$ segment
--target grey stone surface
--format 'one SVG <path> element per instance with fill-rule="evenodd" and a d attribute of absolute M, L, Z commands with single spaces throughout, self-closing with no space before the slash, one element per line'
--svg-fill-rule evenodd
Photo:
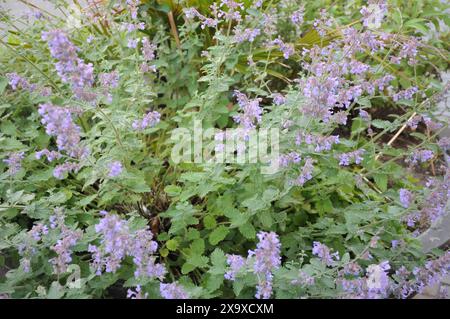
<path fill-rule="evenodd" d="M 418 237 L 421 242 L 423 246 L 424 252 L 428 252 L 435 248 L 441 247 L 449 244 L 450 240 L 450 211 L 447 211 L 445 215 L 440 218 L 426 231 Z"/>

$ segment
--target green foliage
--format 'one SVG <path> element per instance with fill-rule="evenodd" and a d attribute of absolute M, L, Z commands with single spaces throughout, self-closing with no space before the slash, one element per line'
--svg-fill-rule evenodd
<path fill-rule="evenodd" d="M 126 288 L 140 285 L 153 299 L 160 296 L 156 280 L 137 280 L 132 258 L 125 259 L 117 272 L 96 275 L 88 247 L 102 242 L 96 229 L 102 209 L 118 215 L 135 231 L 149 227 L 158 243 L 157 260 L 169 270 L 164 282 L 180 282 L 191 298 L 252 298 L 255 294 L 256 276 L 252 271 L 240 273 L 237 281 L 225 280 L 228 253 L 244 256 L 255 247 L 259 231 L 274 231 L 280 236 L 283 265 L 273 273 L 275 298 L 336 297 L 342 292 L 336 281 L 338 269 L 356 261 L 363 267 L 386 260 L 396 267 L 406 265 L 411 269 L 426 260 L 412 229 L 403 222 L 405 216 L 422 208 L 422 202 L 430 192 L 404 162 L 414 150 L 426 147 L 436 153 L 431 166 L 421 165 L 426 174 L 434 172 L 441 155 L 433 133 L 420 128 L 416 131 L 406 128 L 409 137 L 404 146 L 388 142 L 413 114 L 428 114 L 434 97 L 443 90 L 439 73 L 448 67 L 448 31 L 432 32 L 450 24 L 447 6 L 439 1 L 389 1 L 390 8 L 379 32 L 393 32 L 404 42 L 412 36 L 424 37 L 416 65 L 390 63 L 387 52 L 400 50 L 394 43 L 387 43 L 384 53 L 358 52 L 357 59 L 371 66 L 371 77 L 378 78 L 388 73 L 393 74 L 392 89 L 399 91 L 415 86 L 421 90 L 414 99 L 393 101 L 386 90 L 358 98 L 348 108 L 349 120 L 347 124 L 326 123 L 305 114 L 306 96 L 296 80 L 306 80 L 310 74 L 302 65 L 310 59 L 308 48 L 322 47 L 343 36 L 343 28 L 350 26 L 363 31 L 359 9 L 364 1 L 293 1 L 286 7 L 283 1 L 270 1 L 259 10 L 251 8 L 251 1 L 244 1 L 243 17 L 252 16 L 254 20 L 243 20 L 242 27 L 253 28 L 271 8 L 277 8 L 281 17 L 276 25 L 278 34 L 296 50 L 287 60 L 277 47 L 268 49 L 262 41 L 235 43 L 231 23 L 201 28 L 197 20 L 186 20 L 182 10 L 194 6 L 205 16 L 214 0 L 177 1 L 142 1 L 137 19 L 145 24 L 145 30 L 134 30 L 133 37 L 148 36 L 157 47 L 153 63 L 157 72 L 142 72 L 140 68 L 144 62 L 140 48 L 128 48 L 129 33 L 119 25 L 133 22 L 127 9 L 115 11 L 107 0 L 99 13 L 104 19 L 92 20 L 82 15 L 80 26 L 70 29 L 62 19 L 54 18 L 51 25 L 67 29 L 70 40 L 80 48 L 79 56 L 93 65 L 95 75 L 116 70 L 120 76 L 119 86 L 111 91 L 111 102 L 88 103 L 74 98 L 70 85 L 60 80 L 47 45 L 40 35 L 49 28 L 48 20 L 37 20 L 28 28 L 16 30 L 15 20 L 2 14 L 7 36 L 0 40 L 0 157 L 5 160 L 13 152 L 25 152 L 18 174 L 9 174 L 7 162 L 0 162 L 0 293 L 17 298 L 75 298 L 124 297 Z M 280 128 L 280 153 L 294 151 L 315 160 L 311 178 L 301 186 L 290 183 L 301 174 L 301 166 L 289 166 L 274 174 L 261 174 L 262 163 L 176 163 L 171 156 L 174 146 L 171 135 L 175 129 L 192 130 L 194 121 L 199 119 L 204 130 L 234 128 L 238 126 L 233 119 L 242 112 L 233 94 L 236 89 L 252 98 L 260 98 L 263 115 L 258 128 Z M 37 109 L 43 102 L 82 110 L 73 119 L 80 128 L 81 144 L 89 147 L 90 153 L 78 172 L 71 172 L 62 180 L 53 176 L 55 164 L 35 159 L 35 153 L 46 148 L 56 150 L 56 139 L 47 134 Z M 35 243 L 30 272 L 25 272 L 21 248 L 33 226 L 39 223 L 49 225 L 51 218 L 58 209 L 64 210 L 66 227 L 82 231 L 82 237 L 73 248 L 72 260 L 64 274 L 56 275 L 48 261 L 57 255 L 52 248 L 62 238 L 60 232 L 53 230 L 41 241 Z M 295 130 L 323 136 L 340 135 L 340 142 L 329 152 L 317 152 L 312 145 L 295 143 Z M 329 268 L 312 255 L 311 247 L 315 240 L 325 244 L 342 256 L 335 268 Z M 12 89 L 6 74 L 17 73 L 39 87 L 52 87 L 52 94 L 44 97 L 38 90 Z M 142 118 L 150 109 L 161 114 L 161 122 L 141 131 L 131 130 L 133 122 Z M 320 8 L 326 8 L 335 21 L 322 36 L 313 26 Z M 360 164 L 339 165 L 339 155 L 361 149 L 367 150 Z M 408 209 L 400 205 L 398 191 L 401 187 L 414 191 L 415 200 Z M 304 5 L 304 23 L 296 29 L 286 22 L 300 4 Z M 121 161 L 124 169 L 116 179 L 107 175 L 111 160 Z M 313 286 L 292 285 L 301 272 L 316 278 Z M 277 91 L 287 98 L 285 103 L 276 106 L 271 100 Z M 407 243 L 398 250 L 391 249 L 393 239 Z M 366 109 L 372 117 L 369 122 L 357 114 Z M 77 286 L 72 285 L 71 274 L 79 273 Z M 97 83 L 92 90 L 102 96 L 103 88 Z M 369 247 L 375 235 L 379 237 L 377 247 Z M 185 146 L 192 150 L 196 146 L 185 140 Z M 294 122 L 291 130 L 286 127 L 286 120 Z M 73 160 L 65 155 L 57 163 Z M 369 251 L 374 260 L 370 261 L 363 254 Z M 275 40 L 264 34 L 264 40 Z"/>

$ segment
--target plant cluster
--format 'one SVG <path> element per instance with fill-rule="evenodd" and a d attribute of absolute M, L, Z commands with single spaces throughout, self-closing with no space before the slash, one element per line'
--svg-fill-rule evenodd
<path fill-rule="evenodd" d="M 54 5 L 64 14 L 62 18 L 34 7 L 19 20 L 0 10 L 5 36 L 0 39 L 0 145 L 0 296 L 18 298 L 410 298 L 438 280 L 450 270 L 450 252 L 444 248 L 423 253 L 418 236 L 449 211 L 450 171 L 444 160 L 450 139 L 438 137 L 448 126 L 448 118 L 438 113 L 436 105 L 446 98 L 449 85 L 442 81 L 448 66 L 449 5 L 437 0 L 408 1 L 392 0 L 347 1 L 257 0 L 188 0 L 177 2 L 166 0 L 87 1 L 87 5 L 61 0 Z M 259 161 L 218 163 L 207 159 L 222 152 L 231 128 L 240 129 L 233 154 L 247 154 L 251 130 L 278 129 L 279 141 L 278 171 L 266 175 L 261 169 L 268 164 Z M 194 132 L 194 121 L 216 132 L 203 142 L 210 150 L 201 154 L 201 161 L 175 162 L 171 156 L 174 148 L 195 149 L 193 141 L 173 138 L 173 131 L 183 128 Z"/>

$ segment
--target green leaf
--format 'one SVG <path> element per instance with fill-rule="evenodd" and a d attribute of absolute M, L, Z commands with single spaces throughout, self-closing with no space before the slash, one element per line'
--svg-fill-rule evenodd
<path fill-rule="evenodd" d="M 387 189 L 388 178 L 386 174 L 374 174 L 374 180 L 377 186 L 379 187 L 381 191 L 386 191 Z"/>
<path fill-rule="evenodd" d="M 86 206 L 92 202 L 97 196 L 97 194 L 93 194 L 93 195 L 88 196 L 84 198 L 78 202 L 78 206 L 82 207 Z"/>
<path fill-rule="evenodd" d="M 229 232 L 229 228 L 223 225 L 220 225 L 219 227 L 212 231 L 210 235 L 209 236 L 209 241 L 212 245 L 216 245 L 221 241 L 225 239 Z"/>
<path fill-rule="evenodd" d="M 180 187 L 176 185 L 169 185 L 165 187 L 164 190 L 168 195 L 168 196 L 172 197 L 176 196 L 180 194 L 182 190 L 181 187 Z"/>
<path fill-rule="evenodd" d="M 178 241 L 175 239 L 170 239 L 170 240 L 166 242 L 166 246 L 170 251 L 174 251 L 177 250 L 177 249 L 179 245 Z"/>
<path fill-rule="evenodd" d="M 371 123 L 374 127 L 378 128 L 383 129 L 391 128 L 393 125 L 394 124 L 388 121 L 376 119 L 374 120 L 372 120 Z"/>
<path fill-rule="evenodd" d="M 204 225 L 206 229 L 214 229 L 216 227 L 217 223 L 215 218 L 213 217 L 215 216 L 207 215 L 203 220 Z"/>
<path fill-rule="evenodd" d="M 2 95 L 8 83 L 8 79 L 5 77 L 0 77 L 0 95 Z"/>
<path fill-rule="evenodd" d="M 247 223 L 239 227 L 239 230 L 244 237 L 248 239 L 254 239 L 256 236 L 256 231 L 254 227 L 251 223 Z"/>

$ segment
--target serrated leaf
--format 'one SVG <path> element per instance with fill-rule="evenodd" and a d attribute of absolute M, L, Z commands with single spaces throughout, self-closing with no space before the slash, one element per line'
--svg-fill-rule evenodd
<path fill-rule="evenodd" d="M 220 226 L 213 230 L 209 236 L 209 241 L 212 245 L 216 245 L 221 241 L 225 239 L 229 232 L 229 228 L 223 225 L 220 225 Z"/>
<path fill-rule="evenodd" d="M 175 239 L 170 239 L 170 240 L 166 242 L 166 246 L 168 250 L 173 251 L 177 250 L 177 249 L 179 245 L 178 241 Z"/>

